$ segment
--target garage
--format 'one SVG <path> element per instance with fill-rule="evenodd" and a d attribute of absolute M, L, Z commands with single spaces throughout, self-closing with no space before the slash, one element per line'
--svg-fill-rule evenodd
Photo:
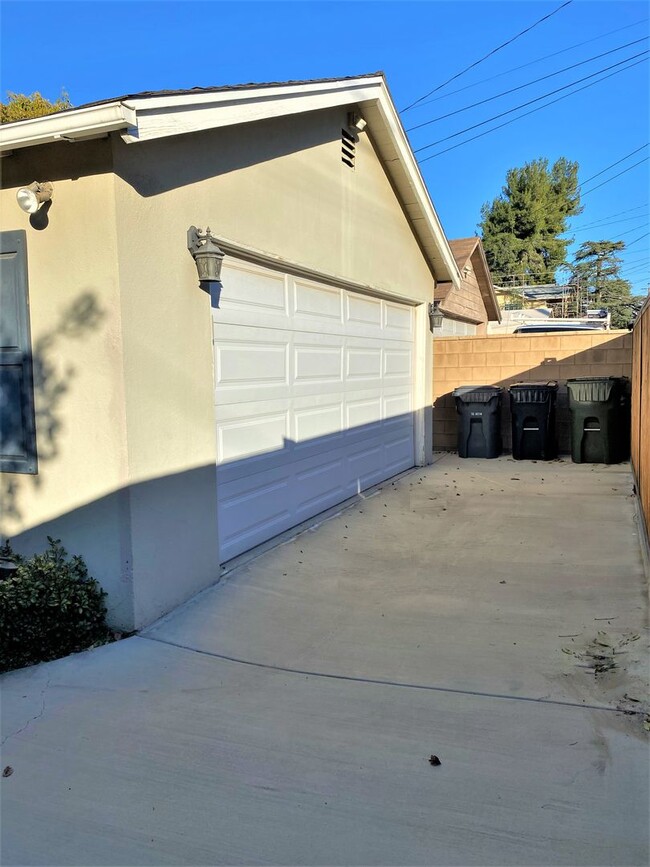
<path fill-rule="evenodd" d="M 415 306 L 397 302 L 229 257 L 224 264 L 220 308 L 212 308 L 213 324 L 217 458 L 218 529 L 222 563 L 386 479 L 414 465 L 414 364 Z"/>

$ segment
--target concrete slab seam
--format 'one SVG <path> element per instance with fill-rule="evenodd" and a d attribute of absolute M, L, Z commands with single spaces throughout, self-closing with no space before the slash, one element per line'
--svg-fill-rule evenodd
<path fill-rule="evenodd" d="M 519 696 L 429 685 L 361 677 L 297 669 L 265 663 L 261 663 L 227 655 L 203 650 L 168 640 L 141 634 L 133 638 L 156 642 L 190 652 L 224 661 L 260 669 L 325 679 L 372 685 L 399 687 L 409 689 L 495 699 L 578 708 L 582 709 L 622 713 L 620 709 L 607 706 L 548 699 L 544 697 Z M 627 715 L 643 715 L 644 711 L 626 710 Z"/>

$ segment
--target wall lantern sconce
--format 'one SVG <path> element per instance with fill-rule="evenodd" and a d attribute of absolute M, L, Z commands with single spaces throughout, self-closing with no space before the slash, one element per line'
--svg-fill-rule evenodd
<path fill-rule="evenodd" d="M 218 245 L 216 238 L 211 234 L 209 226 L 205 232 L 191 225 L 187 233 L 187 246 L 189 251 L 194 259 L 197 269 L 199 282 L 202 288 L 210 294 L 213 306 L 218 308 L 221 291 L 221 274 L 222 262 L 225 254 Z"/>
<path fill-rule="evenodd" d="M 53 186 L 51 182 L 35 182 L 27 187 L 23 187 L 17 191 L 16 196 L 19 207 L 25 212 L 29 214 L 35 214 L 44 203 L 51 201 L 53 192 Z"/>
<path fill-rule="evenodd" d="M 440 309 L 439 302 L 429 303 L 429 310 L 430 330 L 441 328 L 443 325 L 444 316 Z"/>

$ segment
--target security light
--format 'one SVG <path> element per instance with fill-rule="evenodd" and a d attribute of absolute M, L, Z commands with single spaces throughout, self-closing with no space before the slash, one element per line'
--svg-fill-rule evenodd
<path fill-rule="evenodd" d="M 42 204 L 51 200 L 53 192 L 53 186 L 51 182 L 35 182 L 27 187 L 20 188 L 16 194 L 18 204 L 22 210 L 29 214 L 33 214 L 37 212 Z"/>

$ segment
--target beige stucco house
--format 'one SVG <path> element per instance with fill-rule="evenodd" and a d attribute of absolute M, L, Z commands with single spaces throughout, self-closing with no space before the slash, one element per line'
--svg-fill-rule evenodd
<path fill-rule="evenodd" d="M 436 330 L 436 336 L 466 336 L 486 334 L 488 322 L 501 323 L 501 311 L 480 237 L 460 239 L 451 239 L 449 243 L 461 277 L 460 285 L 454 282 L 438 282 L 435 289 L 435 301 L 444 318 L 441 327 Z"/>
<path fill-rule="evenodd" d="M 111 623 L 126 629 L 140 628 L 219 578 L 223 565 L 407 467 L 428 462 L 431 456 L 432 343 L 428 312 L 438 282 L 459 289 L 461 278 L 381 73 L 357 78 L 135 94 L 0 128 L 3 316 L 2 532 L 21 553 L 44 549 L 49 534 L 86 559 L 90 571 L 107 590 Z M 190 226 L 211 230 L 224 253 L 221 299 L 201 289 L 186 237 Z M 30 216 L 17 206 L 16 191 L 35 181 L 53 183 L 52 198 Z"/>

